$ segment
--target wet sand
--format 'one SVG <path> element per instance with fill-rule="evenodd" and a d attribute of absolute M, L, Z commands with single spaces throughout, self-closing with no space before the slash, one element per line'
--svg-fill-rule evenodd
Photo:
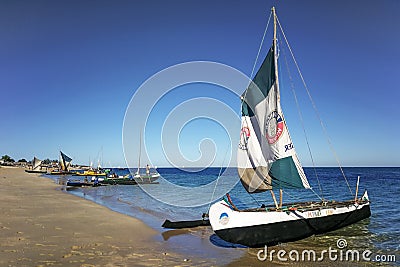
<path fill-rule="evenodd" d="M 180 255 L 169 249 L 167 245 L 154 239 L 158 233 L 137 219 L 121 214 L 87 200 L 68 194 L 59 190 L 59 186 L 49 179 L 40 177 L 39 174 L 29 174 L 18 168 L 7 168 L 1 167 L 0 172 L 0 266 L 194 266 L 208 266 L 216 264 L 205 259 L 186 259 L 184 255 Z"/>

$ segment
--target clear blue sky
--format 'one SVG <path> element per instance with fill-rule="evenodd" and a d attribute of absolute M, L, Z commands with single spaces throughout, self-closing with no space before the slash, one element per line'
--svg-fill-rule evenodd
<path fill-rule="evenodd" d="M 87 164 L 90 158 L 96 162 L 102 149 L 104 165 L 124 166 L 122 143 L 122 127 L 125 111 L 136 89 L 153 74 L 175 64 L 196 60 L 204 60 L 224 63 L 250 75 L 271 6 L 275 5 L 280 19 L 341 162 L 346 166 L 400 166 L 400 142 L 396 139 L 400 134 L 400 89 L 400 2 L 395 0 L 371 1 L 91 1 L 84 0 L 52 1 L 4 1 L 0 2 L 0 155 L 8 154 L 15 159 L 26 158 L 57 158 L 60 149 L 73 158 L 75 163 Z M 217 126 L 208 121 L 193 121 L 182 132 L 181 148 L 188 158 L 196 159 L 199 147 L 191 142 L 209 136 L 206 130 Z M 327 145 L 324 137 L 318 137 L 315 130 L 311 130 L 311 141 L 318 166 L 335 165 L 335 161 L 329 151 L 321 148 Z M 311 165 L 304 142 L 294 143 L 304 165 Z M 226 99 L 227 105 L 239 113 L 239 103 L 230 94 Z M 297 120 L 292 115 L 291 104 L 282 103 L 288 122 Z M 220 153 L 225 154 L 224 132 L 215 137 L 215 142 L 222 147 Z M 222 95 L 213 96 L 213 90 L 204 89 L 202 96 L 223 99 Z M 174 101 L 190 99 L 190 92 L 175 95 Z M 151 160 L 154 165 L 165 166 L 167 162 L 161 157 Z M 153 123 L 161 122 L 165 115 L 159 112 L 160 119 L 153 118 Z M 298 131 L 294 122 L 294 128 L 289 124 L 292 135 Z M 313 116 L 305 111 L 305 118 Z M 262 57 L 267 53 L 264 46 Z M 196 84 L 196 90 L 203 90 Z"/>

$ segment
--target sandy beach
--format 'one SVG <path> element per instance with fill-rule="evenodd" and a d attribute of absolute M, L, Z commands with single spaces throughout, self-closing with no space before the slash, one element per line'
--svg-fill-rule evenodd
<path fill-rule="evenodd" d="M 269 259 L 261 261 L 256 257 L 260 249 L 241 248 L 221 248 L 211 244 L 208 239 L 212 232 L 209 228 L 200 230 L 190 229 L 157 231 L 136 218 L 113 211 L 108 208 L 91 201 L 65 192 L 52 180 L 36 174 L 29 174 L 20 168 L 2 168 L 0 170 L 0 260 L 0 266 L 224 266 L 285 266 L 290 263 L 299 266 L 369 266 L 373 263 L 363 262 L 332 261 L 325 257 L 323 261 L 302 261 L 294 262 L 278 261 L 275 254 L 273 262 Z M 346 235 L 345 230 L 331 233 L 314 241 L 314 236 L 308 239 L 272 247 L 268 251 L 284 249 L 288 251 L 292 250 L 313 249 L 318 252 L 329 246 L 335 247 L 337 239 Z"/>
<path fill-rule="evenodd" d="M 194 266 L 209 266 L 214 264 L 203 259 L 189 259 L 170 250 L 162 243 L 153 238 L 158 233 L 137 219 L 121 214 L 87 200 L 62 192 L 52 180 L 41 177 L 37 174 L 27 174 L 20 168 L 4 168 L 0 169 L 0 212 L 1 216 L 0 225 L 0 266 Z"/>

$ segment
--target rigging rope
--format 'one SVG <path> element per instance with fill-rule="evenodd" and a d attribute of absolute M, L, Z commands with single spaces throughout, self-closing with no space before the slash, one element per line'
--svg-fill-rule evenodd
<path fill-rule="evenodd" d="M 253 74 L 262 48 L 266 34 L 270 21 L 272 14 L 272 12 L 270 12 L 269 18 L 266 25 L 262 39 L 260 44 L 256 58 L 251 72 L 250 79 L 252 79 Z M 209 205 L 208 210 L 209 211 L 213 197 L 215 193 L 216 187 L 221 174 L 222 169 L 222 165 L 221 167 L 212 195 Z M 247 93 L 247 88 L 244 94 L 244 97 L 241 98 L 241 107 L 243 104 L 244 100 Z M 245 120 L 246 126 L 248 126 L 248 124 L 247 120 Z M 258 204 L 258 201 L 252 196 L 252 197 Z M 224 162 L 225 160 L 226 155 L 225 153 Z"/>
<path fill-rule="evenodd" d="M 230 149 L 228 148 L 225 153 L 223 161 L 219 171 L 218 177 L 215 184 L 211 197 L 207 211 L 208 214 L 214 197 L 214 196 L 217 186 L 218 182 L 221 177 L 223 166 L 225 162 L 227 154 Z"/>
<path fill-rule="evenodd" d="M 342 174 L 345 180 L 351 195 L 353 195 L 353 193 L 350 187 L 349 183 L 341 165 L 339 159 L 330 139 L 325 126 L 322 120 L 315 103 L 312 97 L 304 79 L 296 60 L 293 53 L 288 41 L 281 25 L 278 18 L 276 18 L 282 33 L 290 52 L 293 59 L 295 65 L 302 81 L 315 112 L 322 128 L 330 148 L 334 156 Z"/>
<path fill-rule="evenodd" d="M 269 25 L 272 14 L 272 12 L 271 10 L 265 29 L 263 35 L 258 51 L 250 76 L 251 83 L 249 84 L 253 83 L 252 82 L 251 78 L 252 79 L 257 62 L 263 45 L 264 41 Z M 241 107 L 242 107 L 244 102 L 246 98 L 247 93 L 249 86 L 245 91 L 243 97 L 241 97 Z M 245 122 L 247 127 L 248 127 L 248 123 L 246 118 L 245 117 Z"/>
<path fill-rule="evenodd" d="M 263 36 L 260 44 L 256 58 L 254 63 L 253 66 L 250 77 L 252 79 L 257 62 L 262 48 L 267 31 L 270 21 L 272 14 L 272 12 L 270 12 L 270 15 L 267 22 L 266 28 L 265 28 Z"/>
<path fill-rule="evenodd" d="M 290 71 L 285 51 L 285 49 L 282 49 L 284 58 L 285 59 L 285 63 L 287 70 L 290 82 L 291 89 L 294 97 L 297 109 L 305 139 L 308 149 L 309 154 L 312 162 L 314 173 L 316 177 L 318 185 L 321 195 L 321 197 L 312 190 L 322 201 L 324 199 L 322 187 L 316 170 L 316 166 L 313 155 L 311 150 L 310 145 L 308 138 L 308 137 L 304 123 L 303 117 L 298 100 L 295 90 L 294 85 L 293 79 Z M 283 44 L 281 48 L 284 48 Z M 282 42 L 282 39 L 279 40 Z"/>
<path fill-rule="evenodd" d="M 272 11 L 271 11 L 268 19 L 267 24 L 265 28 L 263 36 L 260 44 L 256 58 L 250 75 L 250 80 L 251 78 L 252 79 L 254 72 L 259 56 L 263 45 L 264 41 L 269 25 L 272 14 Z M 241 108 L 242 106 L 244 101 L 245 101 L 247 93 L 249 86 L 245 91 L 243 97 L 241 97 Z M 245 121 L 247 127 L 248 125 L 247 119 L 246 118 Z M 252 81 L 251 79 L 251 83 L 252 83 Z"/>
<path fill-rule="evenodd" d="M 266 26 L 263 34 L 255 61 L 250 75 L 250 80 L 253 77 L 255 68 L 261 51 L 264 41 L 269 25 L 272 15 L 272 10 L 271 10 Z M 249 86 L 245 91 L 243 97 L 241 97 L 241 108 L 246 98 L 247 93 Z M 259 206 L 259 203 L 255 197 L 246 190 L 246 191 Z M 244 122 L 245 120 L 246 127 L 248 127 L 248 122 L 246 116 Z M 254 82 L 251 80 L 251 82 L 250 84 Z M 240 133 L 243 134 L 245 133 Z M 249 157 L 250 159 L 250 154 Z"/>

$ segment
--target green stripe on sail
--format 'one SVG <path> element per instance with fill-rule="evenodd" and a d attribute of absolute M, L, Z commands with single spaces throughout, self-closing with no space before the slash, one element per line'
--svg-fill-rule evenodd
<path fill-rule="evenodd" d="M 269 171 L 269 174 L 272 178 L 272 187 L 275 188 L 304 188 L 302 181 L 292 157 L 291 156 L 285 158 L 279 159 L 273 163 Z"/>
<path fill-rule="evenodd" d="M 242 106 L 242 116 L 254 116 L 253 112 L 256 105 L 262 101 L 267 97 L 270 90 L 276 79 L 275 73 L 274 54 L 272 46 L 269 51 L 260 68 L 256 74 L 252 82 L 242 96 L 244 99 Z"/>

